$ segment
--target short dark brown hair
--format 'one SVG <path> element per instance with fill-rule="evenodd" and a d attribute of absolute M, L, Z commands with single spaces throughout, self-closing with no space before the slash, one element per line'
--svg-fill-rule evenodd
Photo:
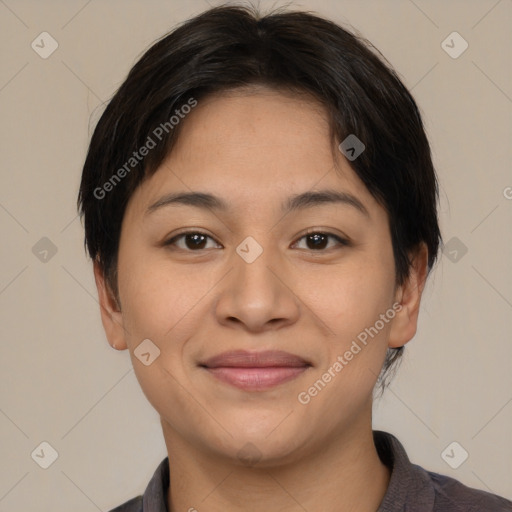
<path fill-rule="evenodd" d="M 126 206 L 135 189 L 154 172 L 172 149 L 184 121 L 162 132 L 158 144 L 143 157 L 126 166 L 137 150 L 144 146 L 156 127 L 164 125 L 184 106 L 216 92 L 255 85 L 311 95 L 327 109 L 333 139 L 339 143 L 352 134 L 364 143 L 365 149 L 350 165 L 375 199 L 387 210 L 395 262 L 397 284 L 402 284 L 409 274 L 412 252 L 424 242 L 428 249 L 428 271 L 436 260 L 441 237 L 437 216 L 438 186 L 429 145 L 416 102 L 383 56 L 365 39 L 320 16 L 307 12 L 278 10 L 263 16 L 253 7 L 228 5 L 212 8 L 185 22 L 152 45 L 137 62 L 108 104 L 94 130 L 83 169 L 77 207 L 85 222 L 85 246 L 91 258 L 97 260 L 115 297 L 119 300 L 117 282 L 117 259 L 121 226 Z M 388 373 L 403 351 L 402 347 L 388 351 L 381 377 Z"/>

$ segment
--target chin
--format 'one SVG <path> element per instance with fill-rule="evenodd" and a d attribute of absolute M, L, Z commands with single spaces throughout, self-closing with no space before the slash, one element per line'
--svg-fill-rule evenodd
<path fill-rule="evenodd" d="M 232 421 L 229 431 L 233 436 L 225 434 L 220 443 L 218 438 L 210 446 L 219 457 L 227 459 L 231 463 L 235 462 L 241 465 L 262 468 L 284 465 L 292 462 L 300 457 L 309 436 L 302 426 L 289 424 L 285 426 L 284 415 L 277 420 L 270 422 L 264 421 L 260 423 L 256 417 L 250 425 L 241 426 Z"/>

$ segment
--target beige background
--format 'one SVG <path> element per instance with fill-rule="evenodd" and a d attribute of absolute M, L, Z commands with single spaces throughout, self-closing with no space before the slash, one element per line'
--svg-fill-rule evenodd
<path fill-rule="evenodd" d="M 101 325 L 92 268 L 83 251 L 83 230 L 76 214 L 76 194 L 89 137 L 102 109 L 143 50 L 180 21 L 207 8 L 206 0 L 56 1 L 0 0 L 0 36 L 2 63 L 0 68 L 1 154 L 0 224 L 2 233 L 0 279 L 1 336 L 0 455 L 0 511 L 105 511 L 142 492 L 166 452 L 157 414 L 147 402 L 136 381 L 127 352 L 116 352 L 108 346 Z M 409 346 L 401 372 L 375 409 L 375 427 L 394 433 L 402 440 L 412 461 L 428 469 L 452 476 L 467 484 L 512 498 L 512 233 L 511 113 L 512 109 L 511 43 L 512 7 L 511 0 L 372 0 L 304 1 L 292 4 L 325 14 L 340 23 L 353 26 L 378 47 L 401 75 L 422 109 L 441 183 L 441 221 L 445 243 L 455 236 L 469 250 L 462 258 L 444 254 L 426 289 L 417 337 Z M 457 60 L 445 53 L 440 43 L 453 31 L 458 31 L 470 46 Z M 45 60 L 30 47 L 33 40 L 45 30 L 59 43 L 56 51 Z M 451 469 L 440 455 L 455 440 L 470 454 L 458 469 Z M 58 452 L 58 459 L 45 471 L 30 456 L 44 440 Z M 44 236 L 58 249 L 45 263 L 31 249 Z M 261 2 L 265 7 L 281 2 Z"/>

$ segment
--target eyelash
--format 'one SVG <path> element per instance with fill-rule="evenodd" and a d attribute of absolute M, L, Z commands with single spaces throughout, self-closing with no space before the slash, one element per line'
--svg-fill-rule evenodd
<path fill-rule="evenodd" d="M 343 247 L 351 245 L 350 241 L 332 233 L 324 231 L 312 229 L 296 240 L 299 241 L 309 236 L 316 234 L 324 235 L 330 238 L 334 238 L 338 243 L 338 245 Z M 190 230 L 178 234 L 163 243 L 164 246 L 169 247 L 175 245 L 176 241 L 188 235 L 202 235 L 213 240 L 218 244 L 218 242 L 212 237 L 206 233 L 198 230 Z M 207 249 L 199 249 L 195 250 L 178 248 L 176 249 L 181 250 L 187 252 L 201 252 Z M 304 249 L 313 252 L 325 252 L 330 249 Z"/>

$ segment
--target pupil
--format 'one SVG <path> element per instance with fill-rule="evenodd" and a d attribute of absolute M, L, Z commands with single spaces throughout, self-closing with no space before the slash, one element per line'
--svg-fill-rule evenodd
<path fill-rule="evenodd" d="M 315 248 L 324 247 L 325 243 L 325 241 L 327 238 L 325 235 L 321 234 L 311 234 L 313 235 L 309 235 L 309 240 L 314 240 L 313 247 Z M 320 243 L 316 242 L 320 241 Z"/>
<path fill-rule="evenodd" d="M 199 234 L 194 234 L 192 235 L 188 235 L 187 238 L 190 242 L 190 239 L 194 240 L 193 244 L 192 244 L 194 248 L 202 248 L 202 245 L 200 244 L 204 244 L 205 235 Z M 202 238 L 202 240 L 199 239 Z"/>

